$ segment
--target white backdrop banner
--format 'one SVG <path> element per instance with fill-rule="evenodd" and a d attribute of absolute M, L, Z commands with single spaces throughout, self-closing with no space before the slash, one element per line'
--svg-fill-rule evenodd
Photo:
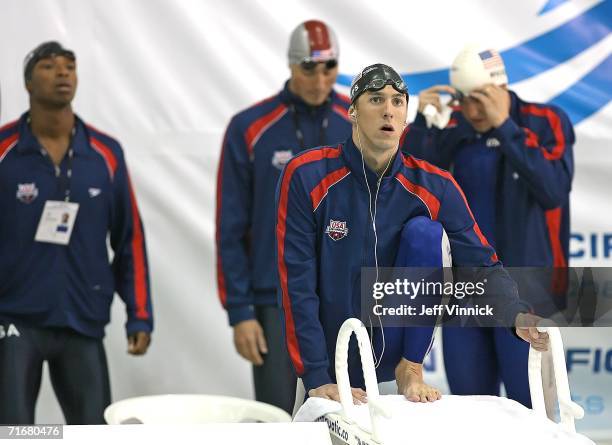
<path fill-rule="evenodd" d="M 15 119 L 29 106 L 23 85 L 22 62 L 26 53 L 44 40 L 59 40 L 78 56 L 79 88 L 73 107 L 82 118 L 118 138 L 124 146 L 147 233 L 156 321 L 152 347 L 144 358 L 127 356 L 122 303 L 116 302 L 106 340 L 114 400 L 140 395 L 162 393 L 204 393 L 252 397 L 249 366 L 234 353 L 231 332 L 216 293 L 214 251 L 215 176 L 223 130 L 232 115 L 252 103 L 277 92 L 288 76 L 286 51 L 290 32 L 299 22 L 316 17 L 329 23 L 338 34 L 341 50 L 338 88 L 346 93 L 351 77 L 368 64 L 379 62 L 390 64 L 403 74 L 413 95 L 409 109 L 414 117 L 418 90 L 436 83 L 447 83 L 448 64 L 466 42 L 481 42 L 498 48 L 505 59 L 512 88 L 529 101 L 555 102 L 568 112 L 576 128 L 575 162 L 576 170 L 572 195 L 572 265 L 608 266 L 612 264 L 612 202 L 609 198 L 612 166 L 612 104 L 612 0 L 442 1 L 289 0 L 281 2 L 258 0 L 213 1 L 195 0 L 2 0 L 0 7 L 0 85 L 2 92 L 1 123 Z M 587 415 L 578 428 L 612 438 L 612 330 L 595 329 L 565 333 L 571 384 Z M 37 413 L 39 423 L 62 422 L 61 413 L 45 381 Z M 434 378 L 444 382 L 439 351 L 433 357 Z"/>

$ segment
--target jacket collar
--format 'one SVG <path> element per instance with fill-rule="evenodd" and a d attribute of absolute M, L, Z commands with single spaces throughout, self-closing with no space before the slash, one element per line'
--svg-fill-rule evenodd
<path fill-rule="evenodd" d="M 511 102 L 510 111 L 510 117 L 516 122 L 518 122 L 518 117 L 519 119 L 520 113 L 521 99 L 518 97 L 516 93 L 510 90 L 508 90 L 510 97 Z"/>
<path fill-rule="evenodd" d="M 19 153 L 35 152 L 39 152 L 42 148 L 41 144 L 33 133 L 29 121 L 29 111 L 22 114 L 19 120 L 19 141 L 16 148 Z M 71 146 L 74 151 L 75 155 L 83 155 L 87 153 L 89 145 L 86 127 L 82 120 L 75 114 L 75 133 L 72 139 Z"/>
<path fill-rule="evenodd" d="M 369 168 L 367 164 L 363 160 L 361 152 L 350 136 L 343 145 L 342 155 L 345 161 L 355 178 L 361 183 L 365 185 L 364 174 L 364 168 L 365 170 L 365 176 L 370 186 L 374 185 L 375 186 L 379 178 L 377 174 Z M 393 159 L 383 178 L 383 182 L 388 179 L 394 177 L 400 170 L 403 164 L 403 160 L 399 148 L 394 155 Z"/>
<path fill-rule="evenodd" d="M 303 101 L 303 99 L 289 90 L 289 80 L 287 80 L 282 91 L 281 91 L 279 95 L 282 102 L 289 107 L 293 107 L 297 113 L 307 113 L 310 115 L 318 115 L 326 112 L 329 108 L 336 95 L 334 89 L 323 104 L 319 106 L 312 106 Z"/>

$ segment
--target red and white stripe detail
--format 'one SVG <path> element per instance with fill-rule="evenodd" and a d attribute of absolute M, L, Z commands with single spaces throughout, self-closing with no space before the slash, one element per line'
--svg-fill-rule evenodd
<path fill-rule="evenodd" d="M 286 338 L 289 355 L 299 376 L 304 373 L 304 367 L 297 338 L 290 296 L 289 298 L 287 268 L 284 255 L 285 249 L 286 221 L 290 187 L 292 178 L 296 170 L 301 166 L 324 159 L 337 158 L 342 154 L 341 145 L 337 147 L 327 147 L 309 151 L 292 159 L 285 168 L 285 172 L 282 178 L 279 201 L 278 210 L 276 231 L 278 244 L 278 262 L 279 276 L 282 294 L 283 307 L 285 312 Z"/>
<path fill-rule="evenodd" d="M 281 104 L 270 112 L 254 121 L 248 128 L 245 134 L 245 138 L 249 159 L 253 159 L 254 151 L 254 147 L 260 138 L 266 131 L 286 114 L 288 110 L 284 104 Z"/>
<path fill-rule="evenodd" d="M 312 190 L 310 194 L 313 208 L 314 213 L 325 198 L 332 187 L 337 184 L 345 178 L 350 174 L 350 170 L 346 167 L 343 167 L 329 174 Z"/>
<path fill-rule="evenodd" d="M 8 154 L 12 148 L 16 146 L 19 140 L 19 133 L 17 132 L 0 141 L 0 161 L 1 163 Z"/>
<path fill-rule="evenodd" d="M 11 134 L 0 141 L 0 163 L 4 159 L 11 149 L 15 147 L 19 140 L 19 133 L 16 131 L 15 133 Z M 0 132 L 3 132 L 17 126 L 19 120 L 14 120 L 0 127 Z"/>
<path fill-rule="evenodd" d="M 90 139 L 90 143 L 92 147 L 104 160 L 108 170 L 111 181 L 114 180 L 114 177 L 118 164 L 117 160 L 111 149 L 106 145 L 96 138 L 92 136 Z"/>
<path fill-rule="evenodd" d="M 431 220 L 437 220 L 440 207 L 440 201 L 433 194 L 423 187 L 410 182 L 403 174 L 399 173 L 394 177 L 404 188 L 407 191 L 420 199 L 428 210 Z"/>
<path fill-rule="evenodd" d="M 0 127 L 0 133 L 10 129 L 11 128 L 17 126 L 19 120 L 14 120 L 12 121 L 7 123 Z"/>

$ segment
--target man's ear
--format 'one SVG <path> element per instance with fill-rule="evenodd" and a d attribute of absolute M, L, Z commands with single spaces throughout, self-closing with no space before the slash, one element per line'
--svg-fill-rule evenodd
<path fill-rule="evenodd" d="M 353 122 L 356 122 L 357 116 L 357 112 L 356 108 L 352 105 L 351 105 L 348 110 L 348 114 L 350 118 Z"/>

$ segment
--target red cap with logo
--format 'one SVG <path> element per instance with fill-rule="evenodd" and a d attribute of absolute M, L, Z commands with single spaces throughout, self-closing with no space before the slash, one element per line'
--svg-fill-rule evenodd
<path fill-rule="evenodd" d="M 321 21 L 317 20 L 309 20 L 298 25 L 291 34 L 288 52 L 289 64 L 299 64 L 305 62 L 325 62 L 331 60 L 337 60 L 339 53 L 338 43 L 335 35 L 333 31 L 328 25 Z"/>

